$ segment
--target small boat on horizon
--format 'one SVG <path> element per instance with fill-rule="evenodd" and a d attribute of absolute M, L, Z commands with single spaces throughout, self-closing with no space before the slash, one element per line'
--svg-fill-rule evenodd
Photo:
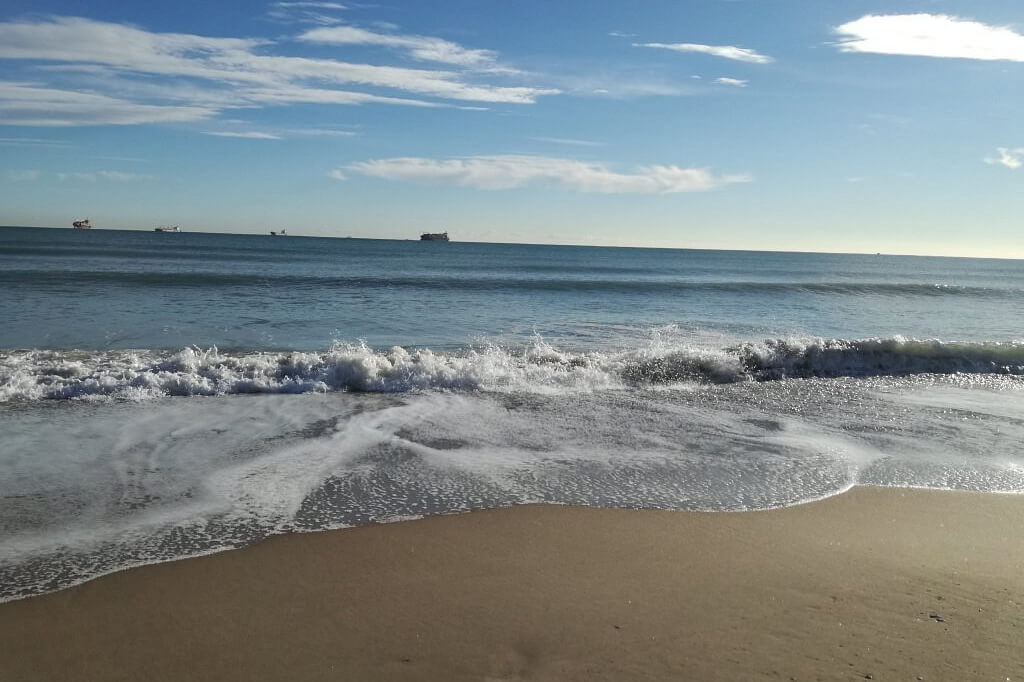
<path fill-rule="evenodd" d="M 283 229 L 279 231 L 270 231 L 270 235 L 273 236 L 288 236 L 286 230 Z"/>
<path fill-rule="evenodd" d="M 155 232 L 171 232 L 175 233 L 180 232 L 179 225 L 168 226 L 170 225 L 163 225 L 155 228 L 154 229 Z"/>
<path fill-rule="evenodd" d="M 86 218 L 81 220 L 75 220 L 72 224 L 74 229 L 91 229 L 90 219 Z"/>
<path fill-rule="evenodd" d="M 447 231 L 442 233 L 425 233 L 421 234 L 420 239 L 422 241 L 450 241 Z"/>

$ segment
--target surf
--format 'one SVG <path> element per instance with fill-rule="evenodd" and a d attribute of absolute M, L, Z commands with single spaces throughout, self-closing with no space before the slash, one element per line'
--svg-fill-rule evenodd
<path fill-rule="evenodd" d="M 809 338 L 770 339 L 715 347 L 662 339 L 616 351 L 561 350 L 539 338 L 518 348 L 492 344 L 471 345 L 459 350 L 436 352 L 428 348 L 373 348 L 364 343 L 336 343 L 322 352 L 225 351 L 193 347 L 175 351 L 99 351 L 13 350 L 0 352 L 0 402 L 55 400 L 138 400 L 178 396 L 324 393 L 337 391 L 395 393 L 418 391 L 490 391 L 507 392 L 596 391 L 683 383 L 710 384 L 814 378 L 894 377 L 921 374 L 975 374 L 1024 375 L 1024 342 L 950 342 L 902 338 L 835 339 Z"/>

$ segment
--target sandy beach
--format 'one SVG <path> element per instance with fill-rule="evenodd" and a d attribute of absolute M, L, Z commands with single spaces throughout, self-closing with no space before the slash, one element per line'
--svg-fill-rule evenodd
<path fill-rule="evenodd" d="M 1024 678 L 1024 496 L 859 488 L 833 499 L 785 509 L 748 513 L 686 513 L 529 506 L 329 532 L 278 537 L 246 549 L 116 573 L 64 591 L 0 605 L 0 680 L 833 680 L 1016 680 Z"/>

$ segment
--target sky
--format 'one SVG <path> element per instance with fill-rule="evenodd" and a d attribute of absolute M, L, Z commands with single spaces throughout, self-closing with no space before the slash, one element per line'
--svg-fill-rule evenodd
<path fill-rule="evenodd" d="M 420 232 L 448 230 L 453 240 L 639 246 L 1024 257 L 1024 5 L 1017 0 L 425 0 L 125 3 L 118 1 L 6 0 L 0 8 L 0 224 L 62 227 L 87 216 L 96 228 L 152 230 L 158 224 L 179 224 L 183 231 L 259 233 L 283 229 L 295 235 L 416 239 Z"/>

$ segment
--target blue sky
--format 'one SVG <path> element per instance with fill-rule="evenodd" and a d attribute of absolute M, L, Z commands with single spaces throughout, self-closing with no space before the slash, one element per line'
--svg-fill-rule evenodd
<path fill-rule="evenodd" d="M 284 228 L 292 234 L 400 238 L 446 229 L 458 240 L 788 250 L 844 251 L 1023 257 L 1024 171 L 1024 6 L 1007 0 L 807 0 L 579 1 L 575 0 L 213 3 L 27 2 L 7 0 L 0 13 L 0 223 L 67 227 L 74 218 L 89 217 L 97 228 L 144 229 L 176 222 L 186 231 L 261 232 Z"/>

